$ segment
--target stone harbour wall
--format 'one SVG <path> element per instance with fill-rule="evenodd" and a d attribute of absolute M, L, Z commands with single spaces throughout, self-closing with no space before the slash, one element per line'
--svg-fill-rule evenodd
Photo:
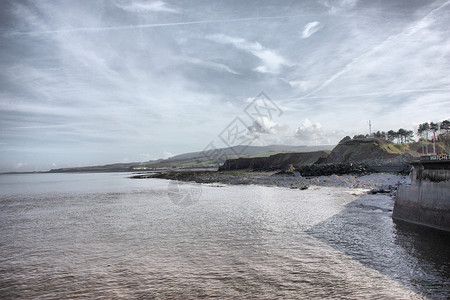
<path fill-rule="evenodd" d="M 393 219 L 405 221 L 446 231 L 450 231 L 450 170 L 449 172 L 450 161 L 427 163 L 423 162 L 419 163 L 413 163 L 413 170 L 411 174 L 411 184 L 403 184 L 398 186 L 396 198 L 393 213 Z"/>

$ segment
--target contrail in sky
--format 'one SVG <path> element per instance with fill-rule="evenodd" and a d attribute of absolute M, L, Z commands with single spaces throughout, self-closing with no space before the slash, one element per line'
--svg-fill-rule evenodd
<path fill-rule="evenodd" d="M 344 74 L 349 72 L 353 67 L 355 65 L 365 58 L 370 56 L 375 53 L 382 48 L 387 44 L 392 41 L 396 40 L 403 36 L 409 36 L 424 28 L 423 22 L 436 12 L 449 5 L 450 5 L 450 1 L 447 1 L 438 7 L 429 12 L 412 26 L 401 32 L 397 34 L 390 36 L 381 43 L 364 53 L 355 58 L 341 69 L 340 71 L 334 74 L 328 79 L 324 82 L 318 87 L 303 97 L 301 98 L 312 98 L 310 96 L 320 91 L 326 87 L 337 79 Z"/>
<path fill-rule="evenodd" d="M 11 34 L 18 35 L 39 35 L 43 34 L 64 33 L 87 32 L 111 31 L 116 30 L 121 30 L 140 29 L 160 27 L 178 26 L 185 25 L 205 24 L 212 23 L 225 23 L 240 22 L 261 20 L 280 19 L 297 17 L 302 16 L 312 16 L 311 14 L 307 15 L 274 16 L 261 17 L 229 19 L 209 20 L 190 21 L 184 22 L 163 23 L 149 24 L 130 25 L 118 26 L 96 27 L 86 27 L 67 29 L 54 30 L 38 31 L 16 31 Z"/>
<path fill-rule="evenodd" d="M 430 88 L 428 89 L 414 89 L 406 90 L 388 91 L 382 92 L 364 93 L 360 94 L 340 95 L 334 95 L 316 96 L 308 95 L 296 98 L 280 99 L 277 101 L 289 101 L 293 100 L 314 99 L 343 98 L 361 97 L 374 96 L 380 96 L 394 94 L 406 94 L 410 93 L 433 92 L 442 92 L 442 91 L 446 92 L 450 91 L 450 89 L 436 88 Z"/>

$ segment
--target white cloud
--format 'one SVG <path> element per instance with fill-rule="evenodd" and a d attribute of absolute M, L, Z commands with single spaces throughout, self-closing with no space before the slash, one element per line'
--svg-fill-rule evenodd
<path fill-rule="evenodd" d="M 319 22 L 315 21 L 313 22 L 307 23 L 304 27 L 304 29 L 302 33 L 301 38 L 304 39 L 308 38 L 315 33 L 320 30 L 319 24 L 320 24 Z"/>
<path fill-rule="evenodd" d="M 268 117 L 260 117 L 255 120 L 253 124 L 249 127 L 249 129 L 252 133 L 261 134 L 276 134 L 285 129 L 286 129 L 286 125 L 283 124 L 269 119 Z"/>
<path fill-rule="evenodd" d="M 225 71 L 232 74 L 236 75 L 240 74 L 234 70 L 226 65 L 219 63 L 218 63 L 211 61 L 203 60 L 195 58 L 186 58 L 185 61 L 194 64 L 205 67 L 211 69 L 221 71 Z"/>
<path fill-rule="evenodd" d="M 309 119 L 305 119 L 297 129 L 294 136 L 297 139 L 303 144 L 310 145 L 321 145 L 334 144 L 341 137 L 342 133 L 335 131 L 330 132 L 324 131 L 321 124 L 317 122 L 313 123 Z"/>
<path fill-rule="evenodd" d="M 308 90 L 311 86 L 312 85 L 311 82 L 307 81 L 299 80 L 287 80 L 283 78 L 280 78 L 280 79 L 288 84 L 292 87 L 298 89 L 302 91 L 304 91 Z"/>
<path fill-rule="evenodd" d="M 332 14 L 351 9 L 355 6 L 358 1 L 359 0 L 319 0 L 319 3 L 323 5 L 328 8 L 330 13 Z"/>
<path fill-rule="evenodd" d="M 170 153 L 172 152 L 164 151 L 163 154 L 163 159 L 167 159 L 174 156 L 174 154 Z"/>
<path fill-rule="evenodd" d="M 279 73 L 283 66 L 289 66 L 290 64 L 286 59 L 272 50 L 264 47 L 258 42 L 250 42 L 242 38 L 237 38 L 229 36 L 222 34 L 215 34 L 207 37 L 209 39 L 218 43 L 226 44 L 230 44 L 238 49 L 246 51 L 259 58 L 263 64 L 263 65 L 256 67 L 254 70 L 258 72 L 265 73 Z"/>
<path fill-rule="evenodd" d="M 164 12 L 177 13 L 177 11 L 171 8 L 167 7 L 165 2 L 161 1 L 150 2 L 144 1 L 138 1 L 134 2 L 130 3 L 132 4 L 124 5 L 117 5 L 121 8 L 125 10 L 138 13 L 153 12 Z"/>
<path fill-rule="evenodd" d="M 288 128 L 288 126 L 280 122 L 277 122 L 266 117 L 260 117 L 255 120 L 252 125 L 248 127 L 249 132 L 247 133 L 246 138 L 252 141 L 250 145 L 259 146 L 273 145 L 280 144 L 284 144 L 289 141 L 286 138 L 285 134 Z"/>

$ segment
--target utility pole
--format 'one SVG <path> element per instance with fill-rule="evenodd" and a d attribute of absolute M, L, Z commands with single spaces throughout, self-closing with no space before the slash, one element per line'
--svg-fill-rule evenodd
<path fill-rule="evenodd" d="M 369 127 L 369 137 L 372 137 L 371 130 L 371 121 L 370 120 L 368 121 Z"/>

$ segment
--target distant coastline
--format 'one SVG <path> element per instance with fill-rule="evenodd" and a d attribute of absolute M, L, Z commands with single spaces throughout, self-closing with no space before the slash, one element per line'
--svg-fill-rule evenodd
<path fill-rule="evenodd" d="M 322 146 L 291 146 L 275 145 L 262 147 L 252 146 L 239 146 L 227 148 L 216 149 L 221 155 L 220 159 L 212 158 L 203 152 L 195 152 L 178 155 L 170 158 L 144 162 L 119 163 L 95 166 L 59 168 L 46 171 L 16 172 L 5 172 L 0 174 L 68 173 L 136 172 L 143 173 L 160 173 L 176 171 L 270 171 L 281 171 L 298 172 L 303 176 L 313 176 L 377 173 L 381 172 L 402 173 L 409 173 L 410 163 L 422 155 L 424 150 L 431 147 L 429 141 L 402 143 L 394 143 L 383 138 L 363 137 L 356 136 L 352 139 L 346 136 L 337 146 L 326 145 Z M 433 144 L 434 151 L 438 154 L 445 154 L 450 153 L 450 134 L 442 134 L 438 142 Z"/>
<path fill-rule="evenodd" d="M 0 173 L 0 175 L 11 175 L 18 174 L 16 175 L 23 174 L 36 174 L 49 173 L 49 171 L 30 171 L 28 172 L 4 172 Z"/>

